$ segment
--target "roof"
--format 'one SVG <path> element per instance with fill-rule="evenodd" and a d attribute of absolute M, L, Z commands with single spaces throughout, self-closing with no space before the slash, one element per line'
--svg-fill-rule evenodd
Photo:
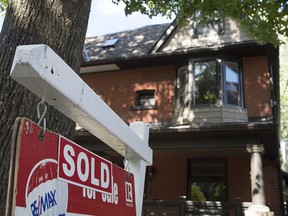
<path fill-rule="evenodd" d="M 173 56 L 174 61 L 178 54 L 179 55 L 206 52 L 210 52 L 222 50 L 230 50 L 233 48 L 248 46 L 259 46 L 256 41 L 250 38 L 239 26 L 236 21 L 226 17 L 222 22 L 217 23 L 216 27 L 208 25 L 203 33 L 199 34 L 197 32 L 197 21 L 192 19 L 186 26 L 178 26 L 176 19 L 171 23 L 152 25 L 148 25 L 140 28 L 104 35 L 94 37 L 86 38 L 83 56 L 86 61 L 82 66 L 86 67 L 85 69 L 81 69 L 82 72 L 91 72 L 113 70 L 119 70 L 119 61 L 124 62 L 128 60 L 142 59 L 149 58 L 165 58 L 165 56 Z M 97 68 L 87 68 L 93 65 L 105 65 L 105 68 L 101 67 Z M 220 33 L 218 29 L 222 29 Z M 116 66 L 116 61 L 118 62 Z"/>
<path fill-rule="evenodd" d="M 91 61 L 107 59 L 127 58 L 137 56 L 141 56 L 149 53 L 153 48 L 166 31 L 170 24 L 171 23 L 163 23 L 165 24 L 149 25 L 135 29 L 111 34 L 92 37 L 86 38 L 85 43 L 85 48 L 90 60 Z M 103 46 L 109 39 L 111 42 L 108 46 Z"/>

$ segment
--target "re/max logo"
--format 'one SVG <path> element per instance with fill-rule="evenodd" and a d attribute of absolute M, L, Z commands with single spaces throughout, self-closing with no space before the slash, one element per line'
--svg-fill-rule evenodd
<path fill-rule="evenodd" d="M 49 209 L 57 205 L 56 199 L 55 194 L 56 196 L 56 190 L 45 193 L 43 196 L 38 196 L 38 199 L 33 202 L 30 206 L 32 215 L 34 216 L 38 216 L 43 214 L 44 213 Z"/>

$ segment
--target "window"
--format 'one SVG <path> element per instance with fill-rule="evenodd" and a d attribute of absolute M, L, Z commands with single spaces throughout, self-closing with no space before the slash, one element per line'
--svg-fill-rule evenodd
<path fill-rule="evenodd" d="M 216 61 L 203 61 L 201 62 L 196 62 L 193 64 L 194 78 L 195 89 L 194 92 L 194 103 L 195 105 L 199 105 L 216 104 L 219 98 L 219 85 L 218 80 L 220 79 L 220 75 L 216 67 Z"/>
<path fill-rule="evenodd" d="M 219 18 L 220 17 L 219 12 L 215 12 L 215 17 L 208 17 L 203 18 L 202 16 L 203 16 L 199 11 L 194 14 L 194 20 L 193 25 L 194 35 L 195 37 L 207 35 L 212 34 L 223 34 L 225 30 L 224 21 L 223 19 Z"/>
<path fill-rule="evenodd" d="M 103 48 L 114 47 L 118 41 L 120 39 L 116 38 L 110 38 L 112 39 L 108 39 L 104 42 L 103 47 Z"/>
<path fill-rule="evenodd" d="M 189 83 L 189 72 L 187 66 L 183 66 L 178 70 L 177 85 L 178 93 L 177 102 L 177 106 L 178 104 L 180 109 L 181 105 L 187 107 L 190 105 L 191 95 L 190 96 L 191 90 L 188 85 L 185 84 Z"/>
<path fill-rule="evenodd" d="M 209 201 L 228 201 L 227 193 L 228 195 L 227 188 L 227 180 L 226 161 L 219 159 L 208 159 L 206 160 L 202 159 L 198 160 L 194 159 L 190 160 L 189 177 L 189 186 L 188 197 L 193 201 L 198 201 L 202 202 Z"/>
<path fill-rule="evenodd" d="M 177 81 L 177 107 L 187 107 L 187 101 L 189 101 L 191 106 L 209 106 L 213 105 L 222 106 L 235 106 L 242 107 L 242 98 L 241 75 L 238 62 L 229 60 L 221 59 L 209 59 L 207 60 L 191 60 L 188 67 L 187 65 L 184 71 L 183 67 L 178 70 Z M 186 98 L 189 96 L 190 100 Z"/>
<path fill-rule="evenodd" d="M 225 88 L 226 92 L 225 97 L 226 104 L 235 105 L 240 105 L 240 77 L 238 65 L 236 62 L 227 61 L 225 65 Z"/>
<path fill-rule="evenodd" d="M 156 109 L 156 103 L 154 95 L 155 95 L 155 90 L 139 90 L 141 91 L 136 91 L 135 105 L 130 108 L 134 110 L 145 109 Z"/>

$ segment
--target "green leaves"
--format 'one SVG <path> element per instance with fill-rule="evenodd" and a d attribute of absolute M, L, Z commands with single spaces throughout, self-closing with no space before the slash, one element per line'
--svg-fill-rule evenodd
<path fill-rule="evenodd" d="M 170 18 L 176 14 L 179 24 L 185 24 L 188 18 L 192 17 L 196 12 L 200 11 L 199 21 L 204 20 L 208 17 L 212 18 L 221 14 L 221 17 L 230 17 L 238 21 L 242 28 L 246 30 L 249 35 L 260 43 L 270 43 L 278 47 L 283 41 L 279 39 L 279 35 L 288 36 L 288 1 L 284 0 L 280 1 L 270 0 L 216 0 L 148 0 L 142 1 L 140 0 L 111 0 L 117 4 L 122 1 L 126 4 L 125 12 L 127 15 L 132 13 L 138 11 L 151 17 L 159 15 L 165 16 Z"/>
<path fill-rule="evenodd" d="M 7 9 L 8 4 L 8 0 L 0 0 L 0 16 L 4 15 L 5 14 L 5 10 Z"/>
<path fill-rule="evenodd" d="M 280 102 L 281 122 L 281 140 L 286 142 L 287 144 L 288 140 L 288 72 L 287 74 L 288 68 L 288 61 L 287 63 L 288 55 L 288 40 L 286 37 L 286 44 L 281 46 L 280 49 Z"/>

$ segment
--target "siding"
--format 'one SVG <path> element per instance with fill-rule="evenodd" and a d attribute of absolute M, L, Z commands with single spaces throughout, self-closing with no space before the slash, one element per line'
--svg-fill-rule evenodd
<path fill-rule="evenodd" d="M 224 25 L 224 34 L 219 34 L 213 29 L 209 30 L 206 34 L 201 36 L 195 37 L 194 30 L 190 27 L 194 24 L 192 22 L 185 27 L 177 28 L 170 38 L 159 51 L 166 52 L 170 52 L 178 50 L 194 49 L 223 47 L 224 45 L 233 44 L 241 42 L 247 42 L 252 41 L 247 35 L 244 31 L 240 30 L 236 22 L 232 20 L 227 18 Z"/>

